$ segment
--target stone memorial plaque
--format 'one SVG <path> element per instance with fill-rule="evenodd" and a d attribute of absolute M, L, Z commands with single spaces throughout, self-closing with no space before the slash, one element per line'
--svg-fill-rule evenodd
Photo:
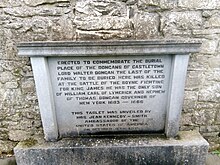
<path fill-rule="evenodd" d="M 30 56 L 35 80 L 41 115 L 46 140 L 56 140 L 59 138 L 95 134 L 148 133 L 156 132 L 165 133 L 167 137 L 173 137 L 177 135 L 179 128 L 179 121 L 182 108 L 184 90 L 189 54 L 193 52 L 197 52 L 200 44 L 196 42 L 170 41 L 107 41 L 103 42 L 43 42 L 23 43 L 18 46 L 19 56 Z"/>
<path fill-rule="evenodd" d="M 171 56 L 167 55 L 165 56 L 140 56 L 136 57 L 132 56 L 108 57 L 67 57 L 49 58 L 48 60 L 55 102 L 58 126 L 61 135 L 70 134 L 78 134 L 123 131 L 129 132 L 136 131 L 163 131 L 165 126 L 166 108 L 167 104 L 169 80 L 171 64 Z"/>

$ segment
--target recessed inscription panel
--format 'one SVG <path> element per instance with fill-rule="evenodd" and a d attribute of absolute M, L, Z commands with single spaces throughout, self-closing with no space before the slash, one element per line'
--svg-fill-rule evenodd
<path fill-rule="evenodd" d="M 60 57 L 48 58 L 48 61 L 52 84 L 58 125 L 61 137 L 63 135 L 74 135 L 100 132 L 135 131 L 160 131 L 164 130 L 167 105 L 168 91 L 168 87 L 170 75 L 171 63 L 171 56 L 167 55 L 161 56 L 144 56 L 94 57 Z"/>

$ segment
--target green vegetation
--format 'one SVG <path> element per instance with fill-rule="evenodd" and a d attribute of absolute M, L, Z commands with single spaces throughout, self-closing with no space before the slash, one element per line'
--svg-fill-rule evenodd
<path fill-rule="evenodd" d="M 219 156 L 220 158 L 220 149 L 216 150 L 215 150 L 210 153 L 215 154 Z"/>

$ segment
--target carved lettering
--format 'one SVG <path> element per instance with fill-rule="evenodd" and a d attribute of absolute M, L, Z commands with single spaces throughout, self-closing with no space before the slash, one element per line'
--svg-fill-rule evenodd
<path fill-rule="evenodd" d="M 170 74 L 171 58 L 162 56 L 141 56 L 137 57 L 129 56 L 127 57 L 107 57 L 109 58 L 75 57 L 57 58 L 50 60 L 49 58 L 49 64 L 51 75 L 52 85 L 54 89 L 54 98 L 59 108 L 56 110 L 62 115 L 66 116 L 65 121 L 71 125 L 72 129 L 81 132 L 114 131 L 133 131 L 156 130 L 162 130 L 164 127 L 167 94 Z M 160 123 L 156 122 L 160 119 Z"/>

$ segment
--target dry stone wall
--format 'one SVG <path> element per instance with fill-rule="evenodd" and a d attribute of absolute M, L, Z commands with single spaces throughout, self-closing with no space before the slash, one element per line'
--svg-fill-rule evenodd
<path fill-rule="evenodd" d="M 188 76 L 185 91 L 185 98 L 182 116 L 181 126 L 181 130 L 188 130 L 195 129 L 199 130 L 202 134 L 210 143 L 213 149 L 219 147 L 220 141 L 220 48 L 219 44 L 220 30 L 220 0 L 1 0 L 0 3 L 0 154 L 10 154 L 17 142 L 29 139 L 34 135 L 42 134 L 42 128 L 31 66 L 28 58 L 21 58 L 17 56 L 17 51 L 16 47 L 17 43 L 26 41 L 89 40 L 116 40 L 163 39 L 198 39 L 203 43 L 200 52 L 191 56 L 188 69 Z"/>

